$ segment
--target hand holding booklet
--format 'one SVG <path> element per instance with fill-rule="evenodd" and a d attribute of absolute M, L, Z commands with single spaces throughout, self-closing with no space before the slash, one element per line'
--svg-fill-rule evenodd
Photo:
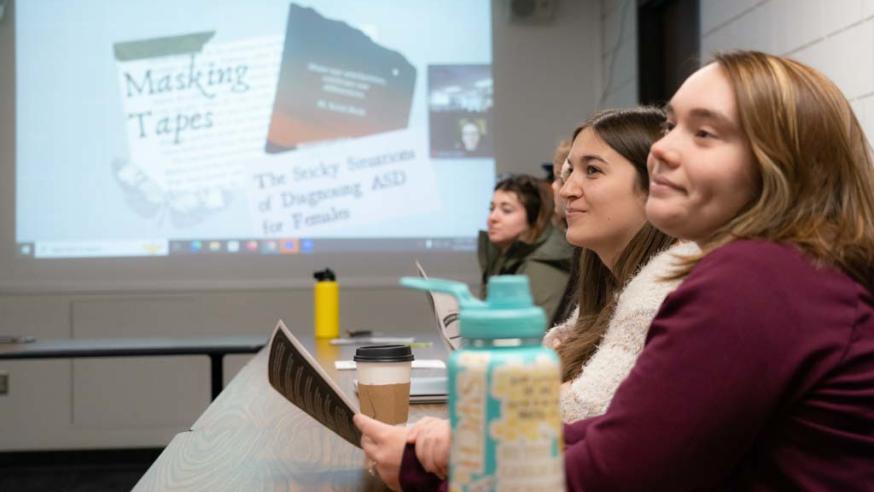
<path fill-rule="evenodd" d="M 352 418 L 357 411 L 356 406 L 333 381 L 315 359 L 280 320 L 271 336 L 269 345 L 268 376 L 270 385 L 292 403 L 326 427 L 353 445 L 360 447 L 361 433 L 354 424 Z"/>
<path fill-rule="evenodd" d="M 361 434 L 351 419 L 358 412 L 357 407 L 333 381 L 315 359 L 280 320 L 271 336 L 269 345 L 268 376 L 270 385 L 292 403 L 326 427 L 353 445 L 360 447 Z M 458 302 L 451 295 L 432 292 L 427 293 L 435 317 L 438 331 L 449 352 L 457 349 L 461 342 L 458 314 L 459 310 Z M 411 401 L 423 403 L 443 402 L 446 398 L 446 386 L 445 377 L 412 378 Z M 420 277 L 427 279 L 427 275 L 419 262 L 415 262 Z"/>

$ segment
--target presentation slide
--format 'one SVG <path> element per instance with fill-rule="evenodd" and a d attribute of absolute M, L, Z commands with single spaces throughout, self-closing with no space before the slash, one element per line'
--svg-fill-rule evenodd
<path fill-rule="evenodd" d="M 494 179 L 491 6 L 489 0 L 456 0 L 401 2 L 394 0 L 221 0 L 43 0 L 15 2 L 16 107 L 15 114 L 15 246 L 17 256 L 38 259 L 131 257 L 185 255 L 269 255 L 372 251 L 474 251 L 476 231 L 484 227 Z"/>

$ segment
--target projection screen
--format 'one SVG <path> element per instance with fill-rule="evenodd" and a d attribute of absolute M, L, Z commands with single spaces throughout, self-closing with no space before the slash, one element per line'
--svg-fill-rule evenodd
<path fill-rule="evenodd" d="M 0 190 L 3 210 L 0 225 L 0 288 L 8 291 L 291 286 L 309 284 L 311 271 L 328 265 L 353 283 L 388 284 L 412 270 L 414 258 L 444 275 L 469 276 L 475 264 L 476 234 L 484 225 L 494 179 L 491 9 L 489 0 L 402 2 L 387 0 L 258 1 L 172 0 L 20 0 L 12 2 L 0 27 Z"/>

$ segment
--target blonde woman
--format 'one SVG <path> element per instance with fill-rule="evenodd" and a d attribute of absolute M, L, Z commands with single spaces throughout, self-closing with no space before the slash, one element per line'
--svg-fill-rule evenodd
<path fill-rule="evenodd" d="M 651 148 L 649 163 L 651 186 L 646 208 L 648 219 L 662 230 L 701 245 L 702 254 L 688 260 L 680 275 L 684 282 L 666 298 L 649 331 L 647 343 L 631 373 L 617 391 L 606 414 L 565 426 L 567 490 L 738 490 L 870 490 L 874 473 L 874 296 L 874 168 L 870 147 L 849 104 L 834 84 L 814 69 L 789 59 L 753 52 L 723 54 L 687 79 L 669 103 L 665 136 Z M 416 449 L 405 448 L 400 482 L 424 491 L 441 484 L 424 472 Z M 387 433 L 382 426 L 369 426 L 365 433 L 377 452 Z"/>

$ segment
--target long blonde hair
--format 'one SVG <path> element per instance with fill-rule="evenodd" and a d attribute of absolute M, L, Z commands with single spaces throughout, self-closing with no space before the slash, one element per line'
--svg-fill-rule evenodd
<path fill-rule="evenodd" d="M 739 51 L 715 55 L 714 61 L 723 68 L 733 87 L 742 130 L 751 147 L 760 180 L 758 193 L 739 215 L 721 227 L 702 243 L 702 255 L 688 260 L 680 275 L 687 274 L 698 260 L 709 251 L 736 239 L 763 239 L 794 245 L 818 262 L 839 268 L 874 293 L 874 169 L 870 146 L 849 103 L 835 84 L 815 69 L 789 59 L 752 51 Z"/>

